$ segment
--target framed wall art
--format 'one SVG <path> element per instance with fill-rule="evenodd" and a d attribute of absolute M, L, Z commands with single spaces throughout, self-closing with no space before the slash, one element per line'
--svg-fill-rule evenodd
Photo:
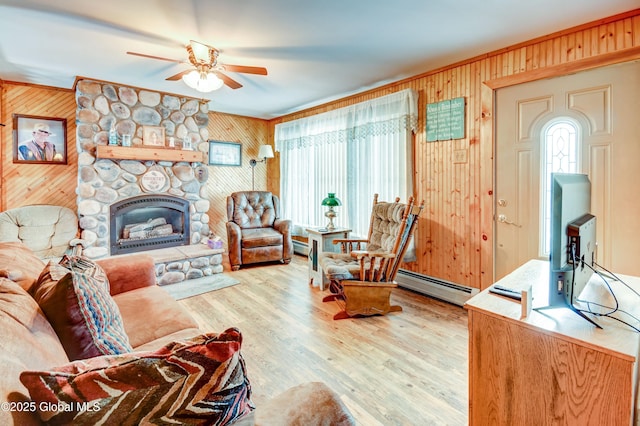
<path fill-rule="evenodd" d="M 208 163 L 209 165 L 230 166 L 241 166 L 242 158 L 242 144 L 234 142 L 209 141 L 209 152 Z"/>
<path fill-rule="evenodd" d="M 143 126 L 143 146 L 154 147 L 165 147 L 165 128 L 161 126 Z"/>
<path fill-rule="evenodd" d="M 67 164 L 67 152 L 66 119 L 28 115 L 13 114 L 13 163 L 19 163 L 42 164 Z"/>

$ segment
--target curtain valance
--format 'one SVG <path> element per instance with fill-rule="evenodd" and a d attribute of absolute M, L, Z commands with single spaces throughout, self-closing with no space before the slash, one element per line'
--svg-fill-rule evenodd
<path fill-rule="evenodd" d="M 408 130 L 415 132 L 417 121 L 417 92 L 407 89 L 402 91 L 346 107 L 292 121 L 279 124 L 275 126 L 275 145 L 277 151 L 297 149 L 326 144 L 365 141 L 372 136 L 379 136 L 404 132 Z"/>

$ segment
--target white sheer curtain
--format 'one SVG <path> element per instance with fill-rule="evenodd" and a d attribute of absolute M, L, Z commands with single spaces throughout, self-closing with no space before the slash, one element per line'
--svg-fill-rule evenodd
<path fill-rule="evenodd" d="M 328 193 L 334 193 L 342 202 L 342 206 L 335 209 L 339 215 L 334 222 L 338 226 L 351 228 L 356 236 L 367 236 L 373 194 L 378 192 L 380 200 L 390 201 L 399 196 L 404 202 L 412 193 L 412 135 L 417 122 L 417 91 L 405 90 L 344 108 L 276 125 L 275 132 L 275 148 L 280 152 L 281 166 L 281 200 L 283 216 L 293 221 L 296 234 L 304 234 L 304 228 L 323 226 L 329 221 L 323 216 L 327 209 L 320 204 Z"/>

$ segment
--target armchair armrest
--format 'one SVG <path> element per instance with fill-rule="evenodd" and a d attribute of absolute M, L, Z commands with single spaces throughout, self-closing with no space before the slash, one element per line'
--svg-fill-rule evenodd
<path fill-rule="evenodd" d="M 292 221 L 287 219 L 276 219 L 273 224 L 274 229 L 278 231 L 283 234 L 287 234 L 291 231 Z"/>
<path fill-rule="evenodd" d="M 386 287 L 389 288 L 397 288 L 398 284 L 394 282 L 372 282 L 352 280 L 343 280 L 340 284 L 344 287 L 354 287 L 367 288 L 365 287 L 382 288 Z"/>
<path fill-rule="evenodd" d="M 380 282 L 386 280 L 388 269 L 392 259 L 396 257 L 395 253 L 382 252 L 356 251 L 352 251 L 351 256 L 358 260 L 360 265 L 360 280 L 363 281 Z M 369 260 L 369 266 L 367 270 L 366 266 L 366 261 Z"/>
<path fill-rule="evenodd" d="M 226 226 L 228 239 L 227 243 L 229 254 L 229 258 L 232 270 L 238 270 L 242 262 L 241 247 L 241 230 L 240 226 L 236 223 L 232 221 L 227 221 Z"/>
<path fill-rule="evenodd" d="M 145 254 L 133 254 L 135 255 L 119 256 L 102 259 L 96 261 L 104 270 L 109 281 L 111 294 L 113 295 L 143 287 L 156 285 L 155 265 L 152 257 Z"/>
<path fill-rule="evenodd" d="M 291 220 L 287 219 L 276 219 L 273 225 L 274 229 L 281 233 L 283 236 L 283 258 L 285 261 L 290 260 L 293 255 L 293 244 L 292 240 L 291 231 L 293 225 Z"/>
<path fill-rule="evenodd" d="M 395 258 L 397 254 L 385 252 L 378 252 L 374 251 L 372 252 L 359 250 L 355 250 L 350 253 L 352 258 L 353 257 L 359 260 L 366 257 L 373 258 L 383 258 L 388 259 Z"/>
<path fill-rule="evenodd" d="M 363 244 L 367 244 L 369 240 L 363 239 L 345 239 L 334 239 L 332 244 L 341 244 L 341 253 L 349 253 L 354 250 L 360 250 Z"/>

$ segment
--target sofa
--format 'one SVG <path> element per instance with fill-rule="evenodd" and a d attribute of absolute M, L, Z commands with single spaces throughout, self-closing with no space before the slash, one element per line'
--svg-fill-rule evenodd
<path fill-rule="evenodd" d="M 101 259 L 81 270 L 87 262 L 81 258 L 63 258 L 62 266 L 52 261 L 47 264 L 22 242 L 0 242 L 0 366 L 0 425 L 38 425 L 45 421 L 52 424 L 94 424 L 107 418 L 109 424 L 137 424 L 156 423 L 155 415 L 163 410 L 178 417 L 170 419 L 178 424 L 227 424 L 248 425 L 325 424 L 354 425 L 352 416 L 333 391 L 320 382 L 305 383 L 290 389 L 256 409 L 250 399 L 251 387 L 240 350 L 242 339 L 239 329 L 231 329 L 218 333 L 205 333 L 185 309 L 156 283 L 154 262 L 150 256 L 139 254 Z M 110 297 L 100 303 L 115 303 L 114 311 L 120 311 L 114 322 L 124 330 L 86 342 L 76 329 L 68 336 L 69 323 L 77 320 L 73 315 L 61 322 L 59 318 L 68 303 L 68 290 L 59 297 L 59 288 L 76 288 L 76 278 L 81 289 L 107 281 Z M 212 417 L 202 408 L 225 406 Z M 108 352 L 119 347 L 121 339 L 129 349 L 112 354 Z M 174 396 L 198 398 L 198 405 L 190 399 L 176 401 Z M 107 324 L 110 320 L 102 318 L 95 323 Z M 73 285 L 61 285 L 64 280 L 73 281 Z M 85 417 L 74 417 L 79 409 Z"/>
<path fill-rule="evenodd" d="M 227 199 L 227 212 L 228 220 L 226 225 L 228 240 L 229 259 L 232 270 L 238 270 L 243 265 L 265 262 L 280 261 L 286 264 L 290 263 L 293 253 L 293 246 L 291 232 L 292 221 L 281 219 L 280 202 L 277 196 L 267 191 L 244 191 L 232 193 Z"/>

